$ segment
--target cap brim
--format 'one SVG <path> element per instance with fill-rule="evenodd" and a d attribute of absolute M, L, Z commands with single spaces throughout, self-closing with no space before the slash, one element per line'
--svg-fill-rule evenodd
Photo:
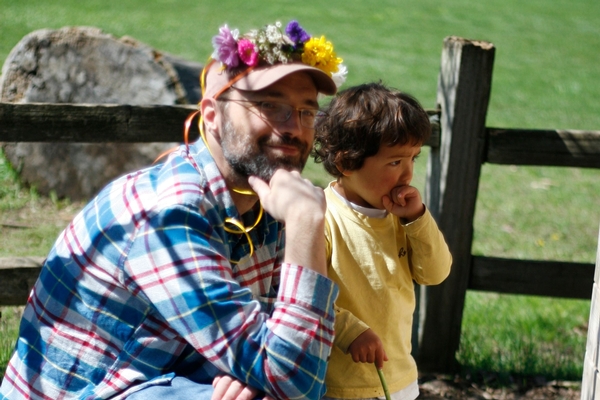
<path fill-rule="evenodd" d="M 298 62 L 293 62 L 284 64 L 279 63 L 272 65 L 258 66 L 236 82 L 232 86 L 239 90 L 252 91 L 256 91 L 264 89 L 290 74 L 298 72 L 305 72 L 309 74 L 314 82 L 318 92 L 327 95 L 334 95 L 337 91 L 337 87 L 334 81 L 328 74 L 317 68 Z"/>

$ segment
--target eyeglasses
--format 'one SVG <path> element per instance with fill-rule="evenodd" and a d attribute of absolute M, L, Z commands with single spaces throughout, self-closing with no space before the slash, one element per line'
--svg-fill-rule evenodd
<path fill-rule="evenodd" d="M 249 103 L 258 109 L 260 117 L 271 122 L 287 122 L 292 115 L 294 111 L 298 111 L 300 118 L 300 123 L 304 128 L 314 129 L 316 120 L 320 113 L 318 108 L 297 108 L 285 103 L 273 101 L 264 101 L 242 100 L 223 98 L 219 98 L 220 101 L 229 101 L 239 103 Z"/>

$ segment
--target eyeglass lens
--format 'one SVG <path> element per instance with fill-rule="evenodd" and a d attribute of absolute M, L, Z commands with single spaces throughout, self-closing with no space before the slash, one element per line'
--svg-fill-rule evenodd
<path fill-rule="evenodd" d="M 297 109 L 290 105 L 289 104 L 272 102 L 260 102 L 260 112 L 263 117 L 269 120 L 279 122 L 284 122 L 289 119 L 294 111 L 298 111 L 300 116 L 300 121 L 301 125 L 307 128 L 314 128 L 316 115 L 317 115 L 317 110 L 307 109 Z"/>

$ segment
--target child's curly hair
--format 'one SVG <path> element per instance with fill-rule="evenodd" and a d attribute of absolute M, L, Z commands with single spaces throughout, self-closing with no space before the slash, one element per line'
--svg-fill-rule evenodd
<path fill-rule="evenodd" d="M 410 144 L 415 146 L 423 144 L 429 137 L 431 128 L 428 115 L 417 100 L 406 93 L 390 88 L 380 82 L 358 85 L 339 92 L 324 111 L 324 115 L 318 119 L 315 132 L 315 141 L 312 153 L 316 163 L 322 162 L 327 172 L 336 177 L 342 176 L 342 171 L 357 170 L 361 168 L 365 159 L 378 153 L 380 146 L 384 145 L 389 146 Z"/>

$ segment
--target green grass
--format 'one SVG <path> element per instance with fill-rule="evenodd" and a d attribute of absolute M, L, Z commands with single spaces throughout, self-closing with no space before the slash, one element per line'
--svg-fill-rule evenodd
<path fill-rule="evenodd" d="M 476 375 L 484 371 L 494 371 L 499 373 L 495 384 L 507 384 L 517 376 L 524 377 L 542 376 L 548 379 L 581 380 L 583 365 L 582 361 L 587 329 L 590 301 L 538 297 L 469 292 L 467 297 L 463 320 L 463 332 L 461 338 L 461 348 L 456 357 L 463 367 L 462 373 Z M 490 323 L 492 318 L 497 323 Z"/>
<path fill-rule="evenodd" d="M 179 0 L 131 1 L 100 0 L 76 1 L 0 0 L 0 60 L 4 60 L 22 36 L 37 29 L 77 25 L 96 26 L 118 37 L 128 35 L 161 50 L 203 63 L 211 52 L 210 39 L 224 21 L 243 31 L 272 21 L 296 18 L 313 34 L 326 34 L 349 69 L 348 85 L 381 79 L 416 96 L 426 108 L 435 108 L 437 79 L 443 38 L 451 35 L 492 42 L 497 47 L 487 126 L 504 127 L 600 130 L 600 69 L 596 66 L 600 43 L 600 2 L 595 0 L 549 1 L 490 0 L 483 2 L 468 0 L 382 0 L 375 3 L 357 0 L 342 0 L 293 2 L 288 0 L 204 1 Z M 594 262 L 600 218 L 600 170 L 485 165 L 482 172 L 475 218 L 474 254 L 507 257 Z M 488 369 L 510 373 L 541 374 L 559 379 L 579 379 L 585 348 L 585 327 L 589 312 L 589 301 L 554 299 L 468 292 L 464 314 L 463 333 L 458 358 L 467 370 Z M 44 200 L 12 180 L 13 174 L 0 162 L 0 219 L 33 210 Z M 45 254 L 60 228 L 56 226 L 18 232 L 19 237 L 12 241 L 17 232 L 0 235 L 2 255 Z M 318 165 L 309 164 L 304 175 L 322 186 L 329 180 Z M 425 150 L 417 165 L 416 187 L 423 188 L 427 154 Z"/>
<path fill-rule="evenodd" d="M 22 186 L 17 178 L 18 174 L 11 168 L 0 149 L 0 225 L 0 241 L 2 245 L 0 249 L 0 257 L 17 256 L 45 256 L 54 242 L 57 236 L 64 228 L 68 222 L 67 218 L 72 214 L 72 210 L 80 205 L 70 203 L 69 199 L 56 199 L 55 196 L 47 197 L 40 196 L 34 188 L 26 188 Z M 45 214 L 49 211 L 53 212 L 52 218 L 48 218 Z M 55 218 L 62 214 L 66 215 L 62 218 Z"/>
<path fill-rule="evenodd" d="M 475 222 L 473 254 L 502 257 L 548 260 L 562 260 L 591 263 L 595 261 L 600 220 L 600 171 L 591 169 L 484 165 L 480 181 Z"/>
<path fill-rule="evenodd" d="M 14 349 L 18 335 L 19 322 L 23 307 L 0 307 L 1 318 L 0 319 L 0 382 L 2 381 L 6 367 Z"/>

